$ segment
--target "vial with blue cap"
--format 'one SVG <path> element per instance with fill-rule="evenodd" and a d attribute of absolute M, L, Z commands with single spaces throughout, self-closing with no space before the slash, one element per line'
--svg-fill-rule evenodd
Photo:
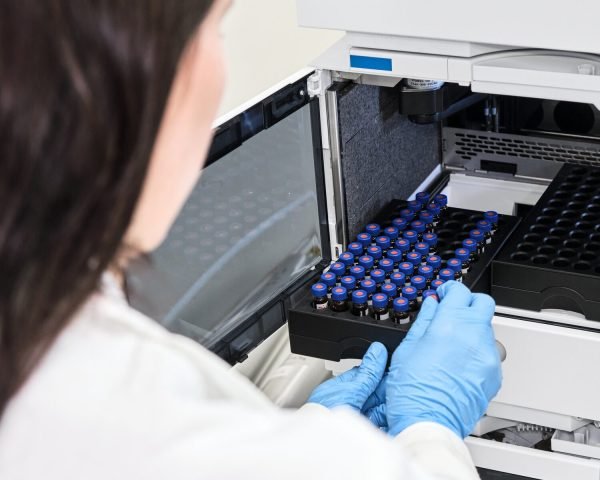
<path fill-rule="evenodd" d="M 405 230 L 408 226 L 410 222 L 410 221 L 405 218 L 396 218 L 392 220 L 392 223 L 393 227 L 397 229 L 399 233 Z"/>
<path fill-rule="evenodd" d="M 425 265 L 428 256 L 430 252 L 430 248 L 428 244 L 424 242 L 419 242 L 415 244 L 414 249 L 415 252 L 421 255 L 421 263 Z"/>
<path fill-rule="evenodd" d="M 388 250 L 391 248 L 391 241 L 389 237 L 385 236 L 378 236 L 375 241 L 377 246 L 381 249 L 382 253 L 382 255 L 386 255 Z"/>
<path fill-rule="evenodd" d="M 360 257 L 359 258 L 358 262 L 359 266 L 363 267 L 365 271 L 365 275 L 367 275 L 370 270 L 374 268 L 374 258 L 369 255 L 364 255 Z"/>
<path fill-rule="evenodd" d="M 403 288 L 407 285 L 406 279 L 406 275 L 404 273 L 400 272 L 394 272 L 390 278 L 391 285 L 392 284 L 396 286 L 397 295 L 401 295 L 401 292 Z"/>
<path fill-rule="evenodd" d="M 434 217 L 432 213 L 428 211 L 422 211 L 420 214 L 420 218 L 418 219 L 424 223 L 425 227 L 425 232 L 430 233 L 434 231 L 435 224 L 434 226 Z"/>
<path fill-rule="evenodd" d="M 368 316 L 368 295 L 366 291 L 361 289 L 357 289 L 352 294 L 352 306 L 351 313 L 356 316 L 363 317 Z"/>
<path fill-rule="evenodd" d="M 413 275 L 415 270 L 415 266 L 413 263 L 407 262 L 402 262 L 401 264 L 400 262 L 398 269 L 399 269 L 399 273 L 402 273 L 405 277 L 405 283 L 410 283 L 410 280 Z"/>
<path fill-rule="evenodd" d="M 384 270 L 377 268 L 379 269 L 373 269 L 370 274 L 370 278 L 375 282 L 376 286 L 377 289 L 381 289 L 379 288 L 384 284 L 386 279 L 386 275 Z"/>
<path fill-rule="evenodd" d="M 479 229 L 474 229 L 470 231 L 470 238 L 477 242 L 478 248 L 478 255 L 481 255 L 485 250 L 485 235 L 483 231 Z"/>
<path fill-rule="evenodd" d="M 423 291 L 423 300 L 424 302 L 427 298 L 431 297 L 435 300 L 439 302 L 439 298 L 437 294 L 436 290 L 430 289 Z"/>
<path fill-rule="evenodd" d="M 413 285 L 407 286 L 403 288 L 402 292 L 402 296 L 409 301 L 409 310 L 412 312 L 416 312 L 418 309 L 417 290 Z"/>
<path fill-rule="evenodd" d="M 441 208 L 438 204 L 434 203 L 430 203 L 427 207 L 427 211 L 431 213 L 433 217 L 433 224 L 435 228 L 438 224 L 439 224 L 441 212 Z"/>
<path fill-rule="evenodd" d="M 455 271 L 449 268 L 445 268 L 440 270 L 439 275 L 439 280 L 440 280 L 444 283 L 455 279 Z"/>
<path fill-rule="evenodd" d="M 407 254 L 406 258 L 407 262 L 411 263 L 413 266 L 413 273 L 417 271 L 418 268 L 421 264 L 422 255 L 416 252 L 411 252 Z"/>
<path fill-rule="evenodd" d="M 466 239 L 462 242 L 463 249 L 464 248 L 466 248 L 470 253 L 470 261 L 473 265 L 478 259 L 478 247 L 477 243 L 474 239 L 470 238 Z"/>
<path fill-rule="evenodd" d="M 435 204 L 436 204 L 440 207 L 442 212 L 446 210 L 448 205 L 448 197 L 444 194 L 436 194 L 433 200 Z"/>
<path fill-rule="evenodd" d="M 389 238 L 391 243 L 394 243 L 398 237 L 399 233 L 399 229 L 395 226 L 391 226 L 384 229 L 384 235 L 388 237 Z"/>
<path fill-rule="evenodd" d="M 379 261 L 379 268 L 385 272 L 386 279 L 389 279 L 394 270 L 394 265 L 393 261 L 389 258 L 384 258 Z"/>
<path fill-rule="evenodd" d="M 347 270 L 349 270 L 351 266 L 355 264 L 355 255 L 349 252 L 344 252 L 340 255 L 339 260 L 341 262 L 345 264 Z"/>
<path fill-rule="evenodd" d="M 431 195 L 427 192 L 420 192 L 416 194 L 415 198 L 423 208 L 425 206 L 430 202 Z"/>
<path fill-rule="evenodd" d="M 350 268 L 350 275 L 353 276 L 356 280 L 358 282 L 362 281 L 365 277 L 366 273 L 365 268 L 359 265 L 356 265 Z"/>
<path fill-rule="evenodd" d="M 381 228 L 380 225 L 376 224 L 372 223 L 374 224 L 370 224 L 365 227 L 365 232 L 371 235 L 371 239 L 372 243 L 374 243 L 377 236 L 379 236 L 381 232 Z"/>
<path fill-rule="evenodd" d="M 326 284 L 320 282 L 315 284 L 311 287 L 312 299 L 312 306 L 317 310 L 323 310 L 327 309 L 329 301 L 328 298 L 328 288 Z"/>
<path fill-rule="evenodd" d="M 381 288 L 381 293 L 383 293 L 387 295 L 388 299 L 388 308 L 392 307 L 393 300 L 398 296 L 398 292 L 397 287 L 395 284 L 391 283 L 385 283 Z"/>
<path fill-rule="evenodd" d="M 350 295 L 356 288 L 356 278 L 350 275 L 349 275 L 342 277 L 340 284 L 345 288 Z"/>
<path fill-rule="evenodd" d="M 335 287 L 337 282 L 337 278 L 335 274 L 331 272 L 327 272 L 322 274 L 320 278 L 320 282 L 325 284 L 328 288 L 328 294 L 331 295 L 331 290 Z"/>
<path fill-rule="evenodd" d="M 436 255 L 430 255 L 427 259 L 427 265 L 431 266 L 433 268 L 434 272 L 434 277 L 437 276 L 442 265 L 442 259 L 440 256 Z"/>
<path fill-rule="evenodd" d="M 403 259 L 407 258 L 406 257 L 406 254 L 410 251 L 411 247 L 411 242 L 408 240 L 404 238 L 400 239 L 398 239 L 396 243 L 396 249 L 401 251 L 402 253 Z"/>
<path fill-rule="evenodd" d="M 410 305 L 408 299 L 403 297 L 399 297 L 394 300 L 393 305 L 393 319 L 394 323 L 399 324 L 406 324 L 410 323 Z"/>
<path fill-rule="evenodd" d="M 430 289 L 437 291 L 438 288 L 445 283 L 443 280 L 439 279 L 436 279 L 431 282 Z"/>
<path fill-rule="evenodd" d="M 361 281 L 360 285 L 361 289 L 367 292 L 368 296 L 368 300 L 369 306 L 371 303 L 373 294 L 376 293 L 376 285 L 374 281 L 369 279 L 368 279 Z"/>
<path fill-rule="evenodd" d="M 477 228 L 483 232 L 485 237 L 485 244 L 488 245 L 491 243 L 492 239 L 492 230 L 490 222 L 486 220 L 481 220 L 477 222 Z"/>
<path fill-rule="evenodd" d="M 471 263 L 470 261 L 471 253 L 468 249 L 464 248 L 460 248 L 455 250 L 455 257 L 462 262 L 462 274 L 465 275 L 471 268 Z"/>
<path fill-rule="evenodd" d="M 341 280 L 341 277 L 345 275 L 346 273 L 346 266 L 344 263 L 340 262 L 336 262 L 330 265 L 329 271 L 335 275 L 336 277 L 336 283 L 340 284 Z"/>
<path fill-rule="evenodd" d="M 418 242 L 419 240 L 418 234 L 416 231 L 412 230 L 406 230 L 403 234 L 403 238 L 408 241 L 411 245 Z M 396 246 L 399 247 L 398 243 L 397 241 Z"/>
<path fill-rule="evenodd" d="M 434 268 L 429 265 L 423 265 L 421 266 L 420 266 L 417 273 L 422 276 L 426 278 L 428 288 L 433 278 L 434 280 Z"/>
<path fill-rule="evenodd" d="M 411 282 L 411 286 L 413 286 L 417 291 L 417 299 L 419 302 L 422 301 L 422 295 L 423 291 L 427 289 L 427 281 L 425 277 L 421 275 L 416 275 L 412 277 Z"/>
<path fill-rule="evenodd" d="M 404 260 L 403 254 L 399 249 L 395 248 L 393 249 L 388 250 L 387 254 L 387 258 L 392 261 L 393 266 L 392 268 L 393 270 L 397 269 L 399 263 Z"/>
<path fill-rule="evenodd" d="M 407 202 L 407 208 L 411 210 L 412 212 L 416 214 L 422 209 L 422 205 L 419 201 L 415 200 Z"/>
<path fill-rule="evenodd" d="M 447 268 L 451 269 L 455 272 L 454 276 L 454 280 L 460 282 L 462 282 L 462 261 L 457 258 L 450 258 L 446 263 Z"/>
<path fill-rule="evenodd" d="M 407 224 L 414 220 L 415 216 L 415 212 L 412 210 L 407 208 L 400 211 L 400 214 L 399 212 L 401 218 L 406 220 Z M 408 229 L 408 224 L 407 227 Z"/>
<path fill-rule="evenodd" d="M 412 222 L 411 223 L 411 229 L 417 233 L 418 237 L 418 241 L 422 241 L 423 235 L 426 231 L 426 226 L 424 222 L 420 220 L 416 220 Z"/>
<path fill-rule="evenodd" d="M 484 213 L 484 219 L 488 221 L 490 223 L 491 227 L 491 231 L 492 235 L 495 234 L 498 228 L 499 216 L 498 212 L 494 211 L 488 211 Z"/>
<path fill-rule="evenodd" d="M 434 233 L 428 232 L 430 233 L 425 233 L 423 236 L 423 242 L 428 244 L 430 249 L 430 253 L 435 254 L 437 251 L 438 237 L 436 233 Z"/>
<path fill-rule="evenodd" d="M 373 295 L 372 304 L 373 315 L 375 320 L 382 321 L 389 319 L 389 315 L 388 304 L 389 300 L 386 294 L 382 293 L 378 293 Z"/>
<path fill-rule="evenodd" d="M 365 249 L 362 243 L 358 242 L 353 242 L 348 245 L 348 251 L 352 254 L 354 255 L 355 259 L 363 255 Z"/>
<path fill-rule="evenodd" d="M 372 239 L 370 234 L 368 233 L 362 232 L 357 235 L 357 242 L 361 243 L 364 249 L 368 248 L 372 243 Z"/>
<path fill-rule="evenodd" d="M 368 248 L 367 249 L 367 254 L 371 256 L 374 260 L 375 267 L 376 265 L 377 267 L 379 261 L 383 256 L 383 254 L 382 249 L 378 246 L 372 246 Z"/>
<path fill-rule="evenodd" d="M 348 299 L 348 293 L 346 288 L 341 286 L 333 288 L 332 292 L 330 305 L 330 309 L 335 312 L 343 312 L 348 310 L 348 305 L 347 301 Z"/>

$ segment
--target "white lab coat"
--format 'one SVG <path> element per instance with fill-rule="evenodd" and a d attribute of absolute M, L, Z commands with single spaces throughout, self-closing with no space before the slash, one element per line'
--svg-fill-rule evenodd
<path fill-rule="evenodd" d="M 296 480 L 471 479 L 478 478 L 464 443 L 446 428 L 433 424 L 417 424 L 393 439 L 374 428 L 358 414 L 344 409 L 330 411 L 318 405 L 308 405 L 298 411 L 285 411 L 277 408 L 247 380 L 209 352 L 188 339 L 171 334 L 146 317 L 128 307 L 122 297 L 106 290 L 92 297 L 63 332 L 20 392 L 11 401 L 0 424 L 0 480 L 191 480 L 292 479 Z"/>

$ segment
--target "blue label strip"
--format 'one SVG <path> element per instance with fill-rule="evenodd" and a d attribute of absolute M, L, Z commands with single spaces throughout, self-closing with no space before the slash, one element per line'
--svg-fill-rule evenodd
<path fill-rule="evenodd" d="M 366 56 L 350 55 L 350 64 L 351 68 L 364 69 L 383 71 L 392 71 L 392 59 L 388 58 Z"/>

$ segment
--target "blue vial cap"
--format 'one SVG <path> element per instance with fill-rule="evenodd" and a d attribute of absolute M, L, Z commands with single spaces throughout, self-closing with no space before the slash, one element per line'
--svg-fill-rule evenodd
<path fill-rule="evenodd" d="M 407 262 L 404 262 L 400 263 L 398 268 L 400 272 L 407 276 L 411 276 L 413 274 L 414 270 L 414 264 Z"/>
<path fill-rule="evenodd" d="M 403 235 L 404 239 L 408 240 L 411 244 L 417 242 L 418 238 L 418 235 L 416 231 L 412 230 L 406 230 Z M 398 242 L 397 245 L 398 247 Z"/>
<path fill-rule="evenodd" d="M 439 298 L 436 291 L 432 289 L 428 289 L 428 290 L 423 291 L 423 298 L 424 300 L 429 297 L 434 297 L 435 301 L 439 301 Z"/>
<path fill-rule="evenodd" d="M 340 262 L 334 262 L 330 267 L 330 272 L 336 275 L 337 276 L 341 276 L 345 274 L 346 270 L 346 266 L 344 263 Z"/>
<path fill-rule="evenodd" d="M 334 287 L 332 290 L 332 300 L 335 301 L 343 301 L 347 300 L 348 296 L 346 287 Z"/>
<path fill-rule="evenodd" d="M 399 297 L 394 300 L 393 304 L 393 308 L 395 312 L 408 312 L 410 307 L 409 304 L 409 300 L 403 297 Z"/>
<path fill-rule="evenodd" d="M 402 289 L 402 296 L 410 301 L 411 300 L 415 300 L 417 297 L 417 289 L 413 286 L 407 286 Z"/>
<path fill-rule="evenodd" d="M 397 286 L 391 283 L 387 283 L 381 286 L 381 292 L 387 295 L 389 300 L 390 297 L 391 298 L 395 297 L 397 293 Z"/>
<path fill-rule="evenodd" d="M 402 231 L 406 229 L 409 223 L 409 221 L 405 218 L 395 218 L 392 222 L 393 226 L 399 230 L 397 231 Z"/>
<path fill-rule="evenodd" d="M 382 249 L 378 246 L 372 246 L 367 249 L 368 256 L 369 255 L 372 257 L 377 260 L 381 258 L 382 258 Z"/>
<path fill-rule="evenodd" d="M 411 225 L 412 230 L 413 230 L 418 233 L 422 233 L 425 231 L 426 227 L 425 223 L 423 221 L 419 220 L 416 220 L 412 222 Z"/>
<path fill-rule="evenodd" d="M 353 242 L 348 245 L 348 251 L 354 255 L 355 257 L 363 254 L 364 248 L 361 242 Z"/>
<path fill-rule="evenodd" d="M 330 272 L 327 272 L 322 274 L 320 278 L 321 282 L 325 284 L 330 287 L 331 287 L 335 286 L 337 278 L 336 275 Z"/>
<path fill-rule="evenodd" d="M 378 293 L 374 295 L 373 294 L 372 300 L 374 309 L 375 308 L 386 308 L 388 304 L 388 297 L 386 294 L 382 293 Z"/>
<path fill-rule="evenodd" d="M 379 268 L 383 270 L 387 273 L 389 273 L 393 271 L 394 267 L 394 262 L 389 258 L 385 258 L 379 261 Z"/>
<path fill-rule="evenodd" d="M 403 255 L 401 251 L 397 249 L 392 249 L 388 250 L 387 255 L 388 259 L 392 260 L 393 263 L 397 263 L 401 261 Z"/>
<path fill-rule="evenodd" d="M 369 270 L 373 267 L 374 263 L 374 258 L 369 255 L 364 255 L 360 257 L 359 258 L 358 262 L 360 266 L 362 266 L 365 270 Z"/>
<path fill-rule="evenodd" d="M 448 202 L 448 198 L 446 195 L 442 194 L 439 194 L 434 197 L 434 202 L 441 207 L 443 207 L 447 206 Z"/>
<path fill-rule="evenodd" d="M 381 233 L 381 229 L 380 225 L 376 224 L 370 224 L 366 226 L 365 231 L 368 233 L 373 237 L 379 235 L 380 231 Z"/>
<path fill-rule="evenodd" d="M 349 252 L 344 252 L 339 256 L 339 261 L 345 264 L 346 266 L 347 267 L 352 266 L 354 262 L 354 258 L 355 258 L 353 254 Z"/>
<path fill-rule="evenodd" d="M 322 298 L 326 296 L 327 296 L 328 286 L 323 283 L 316 283 L 311 287 L 311 291 L 314 298 Z"/>
<path fill-rule="evenodd" d="M 468 260 L 470 256 L 470 252 L 468 249 L 464 248 L 460 248 L 455 250 L 455 257 L 464 262 Z"/>
<path fill-rule="evenodd" d="M 407 261 L 411 263 L 415 266 L 421 264 L 422 259 L 422 255 L 416 252 L 411 252 L 407 254 Z"/>
<path fill-rule="evenodd" d="M 414 251 L 422 255 L 426 255 L 429 253 L 430 249 L 429 245 L 427 243 L 423 242 L 418 242 L 420 243 L 415 244 Z"/>
<path fill-rule="evenodd" d="M 421 205 L 425 205 L 428 203 L 429 203 L 430 198 L 431 198 L 429 193 L 427 192 L 420 192 L 416 194 L 416 199 Z"/>
<path fill-rule="evenodd" d="M 384 231 L 385 235 L 391 240 L 395 240 L 397 239 L 399 234 L 399 230 L 397 227 L 393 226 L 391 227 L 387 227 Z"/>
<path fill-rule="evenodd" d="M 447 281 L 454 280 L 455 272 L 455 271 L 449 268 L 444 269 L 440 270 L 439 275 L 439 279 L 445 282 Z"/>
<path fill-rule="evenodd" d="M 465 248 L 471 252 L 475 252 L 477 248 L 477 243 L 474 239 L 470 238 L 469 239 L 465 239 L 462 243 L 464 249 Z"/>
<path fill-rule="evenodd" d="M 475 229 L 470 231 L 470 237 L 478 243 L 479 243 L 483 242 L 484 238 L 484 232 L 479 229 Z"/>
<path fill-rule="evenodd" d="M 376 245 L 380 247 L 382 250 L 386 250 L 390 248 L 391 244 L 391 241 L 389 237 L 385 236 L 380 236 L 376 238 Z"/>
<path fill-rule="evenodd" d="M 404 286 L 406 282 L 406 277 L 404 273 L 400 272 L 396 272 L 391 275 L 390 279 L 391 283 L 397 286 Z M 412 265 L 411 267 L 411 274 L 412 272 Z"/>
<path fill-rule="evenodd" d="M 442 261 L 441 257 L 440 257 L 436 255 L 432 255 L 427 258 L 427 264 L 434 268 L 434 269 L 438 269 L 441 267 Z"/>
<path fill-rule="evenodd" d="M 355 266 L 351 267 L 350 272 L 351 276 L 352 276 L 358 280 L 362 280 L 365 276 L 365 268 L 361 266 Z"/>
<path fill-rule="evenodd" d="M 426 286 L 426 279 L 424 276 L 420 275 L 416 275 L 411 278 L 411 285 L 419 290 L 423 290 Z"/>
<path fill-rule="evenodd" d="M 409 209 L 415 213 L 420 211 L 422 207 L 422 203 L 416 200 L 412 200 L 414 201 L 409 201 L 407 204 L 408 209 Z"/>
<path fill-rule="evenodd" d="M 491 225 L 489 221 L 485 220 L 481 220 L 477 222 L 477 226 L 478 228 L 479 229 L 486 233 L 491 231 Z"/>
<path fill-rule="evenodd" d="M 420 220 L 426 224 L 427 225 L 432 224 L 434 220 L 434 216 L 431 212 L 427 211 L 422 211 L 420 214 Z"/>
<path fill-rule="evenodd" d="M 370 294 L 374 293 L 376 289 L 376 283 L 372 280 L 370 280 L 366 279 L 368 280 L 363 280 L 360 285 L 363 290 Z"/>
<path fill-rule="evenodd" d="M 341 280 L 341 285 L 347 289 L 348 290 L 354 290 L 356 286 L 356 279 L 352 276 L 343 276 Z"/>
<path fill-rule="evenodd" d="M 384 270 L 380 269 L 375 269 L 371 271 L 370 276 L 373 281 L 378 284 L 384 283 L 386 275 Z"/>
<path fill-rule="evenodd" d="M 444 280 L 438 279 L 431 281 L 431 288 L 432 290 L 436 290 L 442 285 L 445 283 Z"/>
<path fill-rule="evenodd" d="M 484 219 L 488 221 L 493 224 L 497 224 L 499 220 L 499 216 L 497 212 L 495 211 L 488 211 L 484 213 Z"/>
<path fill-rule="evenodd" d="M 447 268 L 454 270 L 456 272 L 458 272 L 462 270 L 462 261 L 457 258 L 452 258 L 446 261 Z"/>
<path fill-rule="evenodd" d="M 352 300 L 354 304 L 361 305 L 367 304 L 368 300 L 368 295 L 366 291 L 364 290 L 355 290 L 352 294 Z"/>
<path fill-rule="evenodd" d="M 427 209 L 432 215 L 437 216 L 440 214 L 441 208 L 438 204 L 434 203 L 430 203 L 427 207 Z"/>
<path fill-rule="evenodd" d="M 433 266 L 427 265 L 422 265 L 418 270 L 419 275 L 423 276 L 427 279 L 429 279 L 433 278 L 434 270 Z"/>
<path fill-rule="evenodd" d="M 357 241 L 362 244 L 365 248 L 371 245 L 372 239 L 371 235 L 363 232 L 357 235 Z"/>
<path fill-rule="evenodd" d="M 406 252 L 410 250 L 411 242 L 405 238 L 401 238 L 403 239 L 398 239 L 396 242 L 396 248 L 402 252 Z M 415 238 L 416 240 L 416 236 L 415 234 Z"/>
<path fill-rule="evenodd" d="M 423 242 L 427 243 L 430 247 L 434 247 L 436 246 L 438 242 L 438 238 L 437 234 L 433 233 L 425 233 L 423 236 Z"/>
<path fill-rule="evenodd" d="M 400 217 L 404 219 L 408 222 L 412 221 L 415 217 L 415 213 L 410 209 L 404 209 L 400 211 Z"/>

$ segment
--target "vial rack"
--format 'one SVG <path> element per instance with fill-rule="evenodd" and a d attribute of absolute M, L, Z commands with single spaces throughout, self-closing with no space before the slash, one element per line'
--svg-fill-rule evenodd
<path fill-rule="evenodd" d="M 322 272 L 317 272 L 313 280 L 300 289 L 291 297 L 288 309 L 288 321 L 291 350 L 295 353 L 335 361 L 345 358 L 362 358 L 371 343 L 375 341 L 382 342 L 391 354 L 406 335 L 417 314 L 412 315 L 409 324 L 397 324 L 390 320 L 376 320 L 372 316 L 360 317 L 354 316 L 350 311 L 342 312 L 335 312 L 330 309 L 317 311 L 312 305 L 311 284 L 317 281 Z M 476 227 L 476 221 L 483 218 L 483 212 L 459 209 L 449 207 L 442 213 L 435 232 L 438 236 L 438 254 L 445 261 L 454 256 L 455 249 L 462 247 L 462 241 L 469 237 L 469 232 Z M 500 215 L 497 230 L 490 243 L 468 273 L 463 276 L 463 283 L 475 291 L 489 293 L 490 283 L 490 269 L 492 260 L 517 226 L 519 221 L 517 217 Z M 406 207 L 407 202 L 395 200 L 389 204 L 373 219 L 373 223 L 379 224 L 383 229 L 391 225 L 392 220 L 399 216 L 399 212 Z"/>
<path fill-rule="evenodd" d="M 499 304 L 528 310 L 559 309 L 581 313 L 591 320 L 600 320 L 600 168 L 572 165 L 564 165 L 537 203 L 499 254 L 492 267 L 492 294 Z"/>

